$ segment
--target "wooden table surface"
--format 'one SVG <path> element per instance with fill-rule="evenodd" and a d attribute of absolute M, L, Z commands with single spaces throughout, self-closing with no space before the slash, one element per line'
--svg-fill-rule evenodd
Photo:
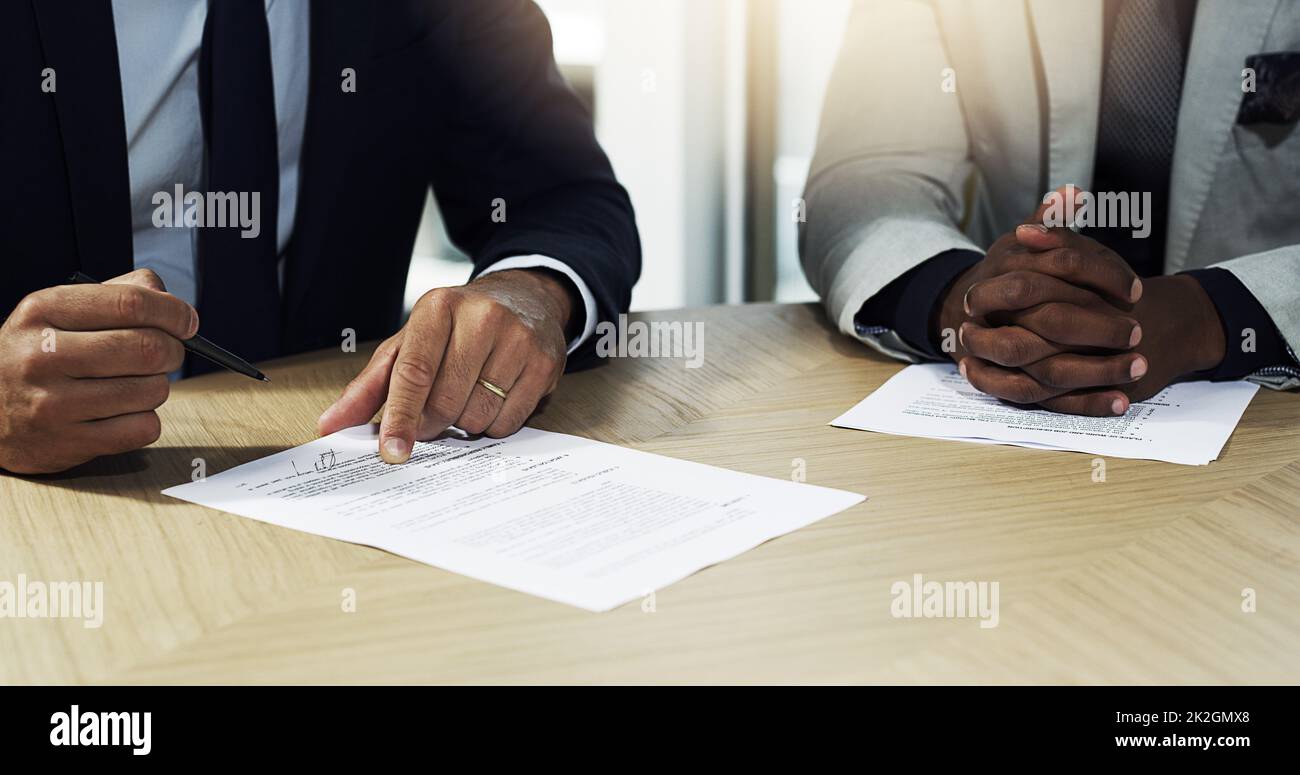
<path fill-rule="evenodd" d="M 1300 396 L 1260 390 L 1217 462 L 1205 467 L 1107 458 L 1105 482 L 1094 482 L 1094 455 L 917 439 L 832 428 L 826 424 L 901 368 L 837 333 L 811 305 L 751 305 L 644 314 L 641 319 L 704 321 L 706 359 L 698 370 L 671 359 L 622 359 L 567 377 L 531 425 L 780 479 L 802 464 L 808 482 L 866 493 L 869 501 L 657 591 L 652 612 L 635 603 L 598 615 L 472 580 L 375 550 L 284 529 L 164 497 L 159 490 L 189 480 L 193 459 L 204 458 L 210 474 L 313 439 L 316 418 L 366 360 L 366 353 L 320 352 L 269 363 L 270 385 L 223 373 L 177 383 L 162 410 L 163 438 L 145 451 L 96 461 L 64 475 L 27 478 L 0 475 L 0 579 L 104 581 L 105 622 L 96 630 L 69 619 L 0 619 L 0 683 L 521 682 L 1070 682 L 1300 682 Z M 981 629 L 976 619 L 894 618 L 891 585 L 918 573 L 926 580 L 999 582 L 999 626 Z M 1253 590 L 1256 611 L 1242 611 L 1245 589 Z M 355 612 L 343 611 L 347 594 L 355 595 Z"/>

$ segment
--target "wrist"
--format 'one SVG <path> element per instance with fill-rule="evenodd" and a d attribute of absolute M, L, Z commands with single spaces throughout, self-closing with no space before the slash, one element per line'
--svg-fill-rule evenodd
<path fill-rule="evenodd" d="M 1174 377 L 1216 369 L 1226 356 L 1226 342 L 1221 319 L 1211 299 L 1198 282 L 1187 274 L 1147 278 L 1143 296 L 1134 310 L 1144 329 L 1143 342 L 1139 344 L 1138 350 L 1150 350 L 1153 357 L 1171 357 L 1175 362 Z"/>
<path fill-rule="evenodd" d="M 553 270 L 544 268 L 520 270 L 526 273 L 534 275 L 550 299 L 549 303 L 557 312 L 557 318 L 564 333 L 566 341 L 571 341 L 582 332 L 576 328 L 580 325 L 581 316 L 574 313 L 583 308 L 583 302 L 577 289 L 567 276 Z"/>
<path fill-rule="evenodd" d="M 1188 276 L 1179 275 L 1174 277 L 1187 301 L 1185 309 L 1189 309 L 1192 352 L 1192 371 L 1197 372 L 1216 369 L 1226 357 L 1226 341 L 1222 321 L 1214 304 L 1199 282 Z"/>

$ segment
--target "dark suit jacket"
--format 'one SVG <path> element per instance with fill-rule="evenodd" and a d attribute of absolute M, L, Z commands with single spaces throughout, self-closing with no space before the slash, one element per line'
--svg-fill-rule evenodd
<path fill-rule="evenodd" d="M 626 310 L 641 264 L 632 206 L 595 139 L 590 114 L 556 70 L 546 18 L 530 0 L 330 0 L 311 5 L 311 70 L 298 206 L 283 279 L 281 354 L 340 345 L 342 329 L 353 328 L 359 341 L 387 336 L 400 327 L 405 276 L 425 197 L 432 184 L 452 239 L 473 258 L 476 271 L 504 256 L 539 253 L 564 261 L 591 287 L 601 320 Z M 62 282 L 77 268 L 101 280 L 130 271 L 133 265 L 127 154 L 118 61 L 110 0 L 5 0 L 0 6 L 0 316 L 7 316 L 23 295 Z M 58 85 L 54 94 L 41 91 L 41 71 L 54 67 Z M 499 196 L 508 203 L 505 223 L 492 223 L 492 201 Z M 343 93 L 341 70 L 355 69 L 357 92 Z M 591 361 L 591 341 L 570 362 Z M 221 343 L 239 353 L 240 342 Z"/>

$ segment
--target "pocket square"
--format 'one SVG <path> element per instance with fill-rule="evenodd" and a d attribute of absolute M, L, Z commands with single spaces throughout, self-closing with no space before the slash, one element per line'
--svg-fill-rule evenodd
<path fill-rule="evenodd" d="M 1245 94 L 1239 109 L 1237 125 L 1264 124 L 1289 124 L 1300 118 L 1300 52 L 1276 52 L 1251 55 L 1246 59 L 1245 66 L 1255 71 L 1255 91 Z"/>

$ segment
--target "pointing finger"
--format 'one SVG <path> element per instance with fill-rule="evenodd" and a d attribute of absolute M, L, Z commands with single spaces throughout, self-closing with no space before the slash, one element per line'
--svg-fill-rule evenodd
<path fill-rule="evenodd" d="M 391 373 L 401 341 L 400 334 L 387 340 L 376 349 L 367 365 L 349 384 L 337 400 L 323 412 L 318 421 L 319 434 L 324 436 L 342 429 L 362 424 L 371 419 L 383 404 L 388 393 Z"/>
<path fill-rule="evenodd" d="M 432 296 L 418 304 L 409 321 L 389 379 L 387 401 L 380 427 L 380 455 L 387 463 L 398 464 L 409 459 L 422 413 L 440 365 L 451 329 L 451 309 L 441 296 Z"/>

